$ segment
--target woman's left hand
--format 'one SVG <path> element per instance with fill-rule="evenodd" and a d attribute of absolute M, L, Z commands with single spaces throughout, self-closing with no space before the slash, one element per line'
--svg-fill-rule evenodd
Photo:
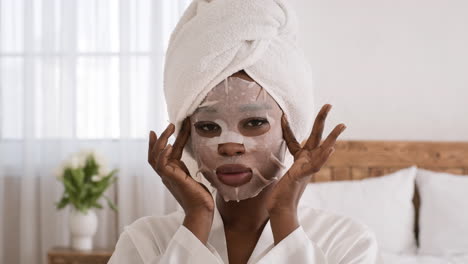
<path fill-rule="evenodd" d="M 337 125 L 322 144 L 320 144 L 327 115 L 331 108 L 331 104 L 325 104 L 321 109 L 316 118 L 310 135 L 303 147 L 300 144 L 296 139 L 284 115 L 282 117 L 282 122 L 283 136 L 290 152 L 294 157 L 294 162 L 291 167 L 279 181 L 272 191 L 267 205 L 271 222 L 290 222 L 288 223 L 281 223 L 282 226 L 290 226 L 290 229 L 298 226 L 297 219 L 297 207 L 301 196 L 305 188 L 310 181 L 311 177 L 321 169 L 333 152 L 336 140 L 346 127 L 344 124 Z M 282 236 L 289 234 L 291 230 L 283 230 L 285 234 L 275 237 L 275 242 L 280 242 Z"/>

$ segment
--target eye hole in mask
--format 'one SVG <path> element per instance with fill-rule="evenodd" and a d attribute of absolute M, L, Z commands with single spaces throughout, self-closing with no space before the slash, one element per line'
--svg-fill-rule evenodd
<path fill-rule="evenodd" d="M 204 137 L 212 137 L 219 136 L 221 133 L 221 127 L 217 124 L 215 122 L 207 121 L 200 121 L 196 123 L 195 122 L 194 126 L 196 129 L 197 134 Z"/>
<path fill-rule="evenodd" d="M 238 125 L 238 131 L 245 136 L 258 136 L 268 132 L 270 128 L 270 124 L 266 118 L 256 117 L 247 118 L 240 121 Z M 198 135 L 205 137 L 215 137 L 220 135 L 223 129 L 219 125 L 214 122 L 208 121 L 200 121 L 196 123 L 195 122 L 194 126 Z"/>
<path fill-rule="evenodd" d="M 248 118 L 241 121 L 238 126 L 239 131 L 245 136 L 258 136 L 263 134 L 269 131 L 270 127 L 270 125 L 267 119 L 265 118 L 260 118 L 257 117 L 253 118 Z"/>

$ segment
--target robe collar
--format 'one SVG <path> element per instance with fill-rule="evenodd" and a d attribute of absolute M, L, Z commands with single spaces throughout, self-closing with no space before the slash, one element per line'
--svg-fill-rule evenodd
<path fill-rule="evenodd" d="M 223 221 L 221 215 L 216 207 L 215 210 L 213 222 L 208 240 L 207 247 L 211 249 L 216 254 L 222 259 L 224 263 L 229 263 L 228 258 L 227 246 L 224 227 Z M 266 252 L 270 250 L 274 245 L 274 241 L 269 219 L 266 223 L 257 243 L 249 259 L 248 263 L 256 263 L 260 257 L 264 256 Z"/>

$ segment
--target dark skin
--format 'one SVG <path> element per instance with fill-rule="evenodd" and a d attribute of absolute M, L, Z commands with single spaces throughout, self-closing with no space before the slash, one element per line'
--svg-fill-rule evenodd
<path fill-rule="evenodd" d="M 225 202 L 218 193 L 216 200 L 216 206 L 223 220 L 228 253 L 229 263 L 247 263 L 268 220 L 270 220 L 275 245 L 299 227 L 297 208 L 301 195 L 314 174 L 318 172 L 333 152 L 336 140 L 346 127 L 342 124 L 337 125 L 321 144 L 321 140 L 327 114 L 331 110 L 331 105 L 327 104 L 321 108 L 316 118 L 310 135 L 302 146 L 296 139 L 284 115 L 281 120 L 284 138 L 290 152 L 294 157 L 294 163 L 280 180 L 269 185 L 257 196 L 246 200 Z M 150 132 L 148 155 L 148 161 L 185 211 L 183 225 L 193 233 L 203 244 L 207 242 L 213 219 L 215 204 L 211 195 L 205 187 L 197 182 L 191 177 L 187 168 L 181 159 L 183 149 L 189 138 L 191 129 L 190 124 L 190 119 L 186 118 L 173 146 L 167 144 L 168 138 L 174 133 L 175 127 L 170 123 L 158 139 L 154 131 Z M 225 153 L 230 153 L 229 148 L 238 149 L 237 143 L 227 143 L 223 145 Z M 246 74 L 238 73 L 238 77 L 252 80 Z M 231 151 L 235 156 L 237 151 Z"/>

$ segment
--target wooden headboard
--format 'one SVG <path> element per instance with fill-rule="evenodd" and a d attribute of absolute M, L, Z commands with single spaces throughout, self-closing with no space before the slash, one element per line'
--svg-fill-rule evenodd
<path fill-rule="evenodd" d="M 398 170 L 404 168 L 415 165 L 420 168 L 457 174 L 463 174 L 468 175 L 468 142 L 437 142 L 415 141 L 343 141 L 336 141 L 335 151 L 322 169 L 315 176 L 311 181 L 316 182 L 350 180 L 358 180 L 366 178 L 382 176 Z M 415 230 L 416 238 L 418 234 L 419 196 L 416 188 L 413 200 L 416 214 Z"/>

